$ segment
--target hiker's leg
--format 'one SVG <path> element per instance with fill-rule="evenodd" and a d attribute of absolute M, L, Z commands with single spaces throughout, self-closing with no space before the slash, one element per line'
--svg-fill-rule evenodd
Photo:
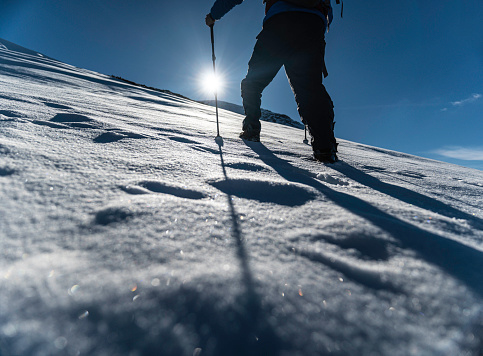
<path fill-rule="evenodd" d="M 303 122 L 307 125 L 312 138 L 312 146 L 314 150 L 318 150 L 325 151 L 331 149 L 336 149 L 336 140 L 334 134 L 334 116 L 333 103 L 323 84 L 312 80 L 313 78 L 309 75 L 305 77 L 303 73 L 295 73 L 287 68 L 286 71 L 290 81 L 295 97 L 299 114 Z"/>
<path fill-rule="evenodd" d="M 312 139 L 312 146 L 314 150 L 326 151 L 327 150 L 336 149 L 336 142 L 333 131 L 334 125 L 334 118 L 333 103 L 322 82 L 323 77 L 324 49 L 325 45 L 324 38 L 324 27 L 321 19 L 315 15 L 309 14 L 303 14 L 296 18 L 303 22 L 305 33 L 297 43 L 297 48 L 285 62 L 285 70 L 297 102 L 298 110 L 303 122 L 308 126 Z"/>
<path fill-rule="evenodd" d="M 243 122 L 243 130 L 247 129 L 249 124 L 253 130 L 260 130 L 261 126 L 260 122 L 261 112 L 261 97 L 263 91 L 274 78 L 282 66 L 282 62 L 275 53 L 274 46 L 276 46 L 273 40 L 274 35 L 270 28 L 270 22 L 257 37 L 257 41 L 254 48 L 251 58 L 248 64 L 248 71 L 246 76 L 241 83 L 241 94 L 243 101 L 243 105 L 245 113 L 245 118 Z"/>

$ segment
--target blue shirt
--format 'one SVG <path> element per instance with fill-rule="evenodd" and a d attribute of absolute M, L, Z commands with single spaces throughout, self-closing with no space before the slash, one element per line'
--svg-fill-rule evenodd
<path fill-rule="evenodd" d="M 313 13 L 319 16 L 323 19 L 326 26 L 327 26 L 327 19 L 321 12 L 317 10 L 298 6 L 285 1 L 278 1 L 272 6 L 271 6 L 263 21 L 264 22 L 268 19 L 279 13 L 286 12 L 296 11 L 301 12 Z M 210 12 L 211 16 L 216 20 L 220 19 L 233 8 L 237 5 L 241 4 L 244 0 L 216 0 Z M 332 21 L 333 15 L 332 8 L 330 6 L 328 17 L 329 25 Z"/>

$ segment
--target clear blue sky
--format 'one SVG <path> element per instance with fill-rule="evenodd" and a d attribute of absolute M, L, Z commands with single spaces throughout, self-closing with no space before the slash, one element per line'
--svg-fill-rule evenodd
<path fill-rule="evenodd" d="M 336 136 L 344 139 L 483 169 L 483 0 L 452 1 L 448 0 L 412 1 L 379 0 L 367 1 L 345 0 L 343 20 L 337 15 L 341 7 L 336 5 L 334 22 L 327 36 L 327 63 L 330 74 L 325 84 L 336 106 Z M 199 89 L 200 74 L 211 68 L 211 48 L 209 30 L 203 22 L 212 5 L 212 0 L 169 1 L 165 0 L 67 0 L 0 0 L 0 37 L 70 64 L 108 74 L 118 75 L 137 82 L 180 93 L 194 99 L 210 98 Z M 262 0 L 246 0 L 215 24 L 217 68 L 227 81 L 225 91 L 218 96 L 220 100 L 241 104 L 239 85 L 247 70 L 247 64 L 263 19 Z M 264 93 L 262 104 L 264 108 L 298 118 L 293 95 L 282 71 Z M 462 155 L 473 160 L 455 159 Z"/>

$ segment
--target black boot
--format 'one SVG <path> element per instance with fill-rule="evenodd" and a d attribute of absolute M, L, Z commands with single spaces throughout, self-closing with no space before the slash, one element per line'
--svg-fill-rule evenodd
<path fill-rule="evenodd" d="M 240 133 L 239 137 L 245 140 L 250 141 L 256 142 L 260 142 L 260 129 L 254 129 L 249 123 L 248 125 L 244 125 L 243 131 Z"/>
<path fill-rule="evenodd" d="M 333 149 L 326 150 L 314 149 L 314 156 L 315 160 L 316 160 L 323 163 L 334 163 L 338 161 L 339 160 L 336 153 L 337 153 L 337 148 L 331 148 Z"/>

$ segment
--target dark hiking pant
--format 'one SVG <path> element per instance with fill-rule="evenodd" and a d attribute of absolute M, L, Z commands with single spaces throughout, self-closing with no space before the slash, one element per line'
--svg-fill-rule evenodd
<path fill-rule="evenodd" d="M 243 130 L 247 130 L 251 126 L 251 130 L 260 130 L 261 104 L 262 91 L 266 88 L 283 66 L 294 94 L 299 114 L 307 126 L 312 137 L 312 147 L 323 151 L 337 148 L 333 131 L 334 119 L 333 103 L 322 82 L 323 75 L 325 43 L 324 36 L 325 28 L 322 18 L 314 14 L 299 12 L 285 12 L 268 19 L 259 35 L 250 60 L 247 74 L 241 85 L 241 90 L 245 115 L 243 123 Z"/>

